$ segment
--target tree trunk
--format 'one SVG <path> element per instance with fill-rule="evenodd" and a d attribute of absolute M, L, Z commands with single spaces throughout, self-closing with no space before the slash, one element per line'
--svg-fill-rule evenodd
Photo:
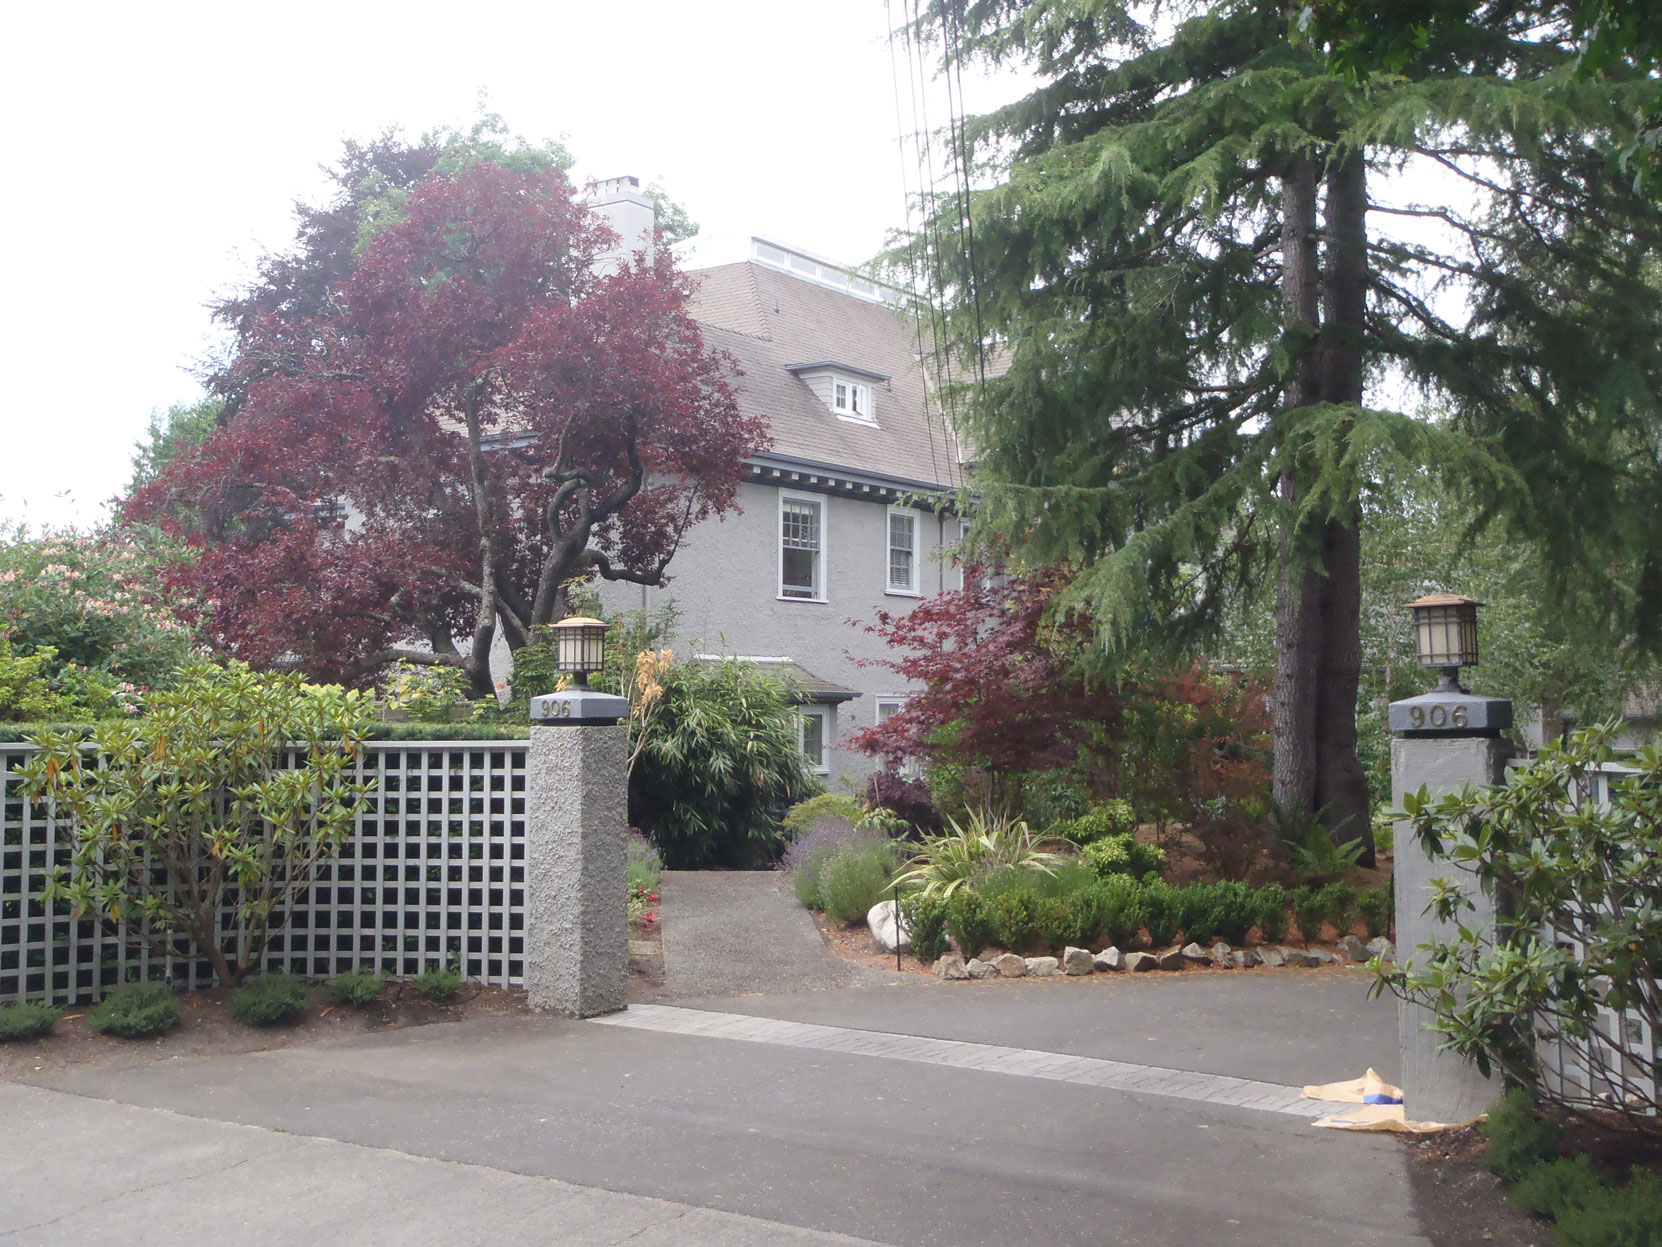
<path fill-rule="evenodd" d="M 1363 865 L 1373 865 L 1374 856 L 1368 787 L 1357 753 L 1356 713 L 1361 670 L 1360 621 L 1361 591 L 1360 506 L 1353 498 L 1325 521 L 1322 545 L 1325 584 L 1320 685 L 1316 708 L 1317 781 L 1314 808 L 1325 810 L 1324 821 L 1336 844 L 1358 837 L 1364 842 Z M 1321 342 L 1321 395 L 1323 402 L 1360 405 L 1363 395 L 1363 340 L 1367 281 L 1365 163 L 1362 153 L 1353 149 L 1329 164 L 1326 177 L 1325 228 L 1326 245 Z"/>
<path fill-rule="evenodd" d="M 1282 536 L 1276 605 L 1275 672 L 1273 703 L 1273 796 L 1278 808 L 1290 812 L 1311 811 L 1315 806 L 1317 760 L 1315 737 L 1322 587 L 1320 572 L 1290 518 Z M 1312 157 L 1302 152 L 1291 157 L 1282 181 L 1283 213 L 1283 263 L 1282 286 L 1284 322 L 1290 340 L 1303 342 L 1299 365 L 1285 397 L 1288 408 L 1304 407 L 1319 401 L 1320 377 L 1315 339 L 1320 319 L 1316 215 L 1316 173 Z M 1288 512 L 1296 510 L 1299 494 L 1298 472 L 1290 465 L 1282 471 L 1279 489 Z"/>

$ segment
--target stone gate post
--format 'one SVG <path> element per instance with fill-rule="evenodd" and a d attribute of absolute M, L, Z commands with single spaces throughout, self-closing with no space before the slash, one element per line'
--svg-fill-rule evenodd
<path fill-rule="evenodd" d="M 534 698 L 531 703 L 531 740 L 527 759 L 524 968 L 528 999 L 532 1008 L 582 1018 L 620 1010 L 627 1006 L 627 729 L 628 701 L 621 697 L 579 689 Z"/>

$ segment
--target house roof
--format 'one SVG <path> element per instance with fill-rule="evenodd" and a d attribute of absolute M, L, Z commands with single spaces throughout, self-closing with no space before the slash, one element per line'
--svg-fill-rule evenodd
<path fill-rule="evenodd" d="M 692 314 L 701 324 L 708 345 L 731 353 L 743 373 L 738 382 L 740 408 L 767 420 L 774 443 L 765 457 L 833 467 L 931 488 L 952 489 L 964 484 L 960 450 L 940 415 L 938 397 L 928 390 L 918 348 L 918 324 L 903 309 L 827 286 L 751 260 L 693 272 Z M 876 426 L 838 419 L 798 373 L 804 360 L 842 361 L 834 366 L 884 379 L 873 384 Z"/>
<path fill-rule="evenodd" d="M 694 654 L 691 659 L 694 663 L 713 664 L 729 661 L 738 661 L 766 669 L 785 673 L 792 682 L 795 704 L 811 704 L 832 705 L 854 700 L 861 695 L 858 691 L 832 682 L 816 675 L 789 657 L 706 654 Z"/>

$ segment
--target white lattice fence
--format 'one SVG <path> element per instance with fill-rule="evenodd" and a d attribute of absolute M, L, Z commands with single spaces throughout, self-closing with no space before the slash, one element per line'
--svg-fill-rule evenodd
<path fill-rule="evenodd" d="M 377 785 L 356 820 L 353 838 L 328 865 L 268 944 L 263 965 L 320 978 L 362 965 L 397 976 L 409 976 L 456 959 L 469 979 L 503 985 L 522 979 L 527 741 L 368 743 L 361 770 Z M 0 999 L 68 1003 L 95 998 L 108 988 L 129 979 L 168 977 L 179 983 L 206 985 L 213 978 L 205 963 L 183 956 L 164 961 L 115 924 L 46 910 L 37 898 L 51 864 L 67 859 L 62 829 L 22 793 L 15 770 L 29 753 L 29 746 L 0 743 Z"/>
<path fill-rule="evenodd" d="M 1588 1105 L 1609 1104 L 1625 1088 L 1654 1104 L 1660 1101 L 1658 1081 L 1653 1075 L 1662 1047 L 1645 1018 L 1639 1013 L 1600 1008 L 1596 1017 L 1595 1032 L 1584 1039 L 1560 1038 L 1538 1030 L 1536 1038 L 1537 1075 L 1542 1092 L 1565 1103 Z M 1609 803 L 1611 784 L 1634 772 L 1635 768 L 1609 762 L 1590 774 L 1587 790 L 1577 794 L 1577 805 L 1588 803 L 1599 806 Z M 1581 951 L 1578 940 L 1548 927 L 1544 937 L 1573 952 Z M 1645 1059 L 1643 1066 L 1633 1058 L 1641 1053 Z"/>

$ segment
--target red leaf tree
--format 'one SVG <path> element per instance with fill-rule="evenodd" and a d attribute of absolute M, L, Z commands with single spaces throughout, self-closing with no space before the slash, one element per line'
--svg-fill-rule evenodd
<path fill-rule="evenodd" d="M 498 632 L 516 649 L 563 610 L 563 585 L 585 575 L 659 585 L 686 529 L 733 506 L 744 457 L 766 446 L 766 427 L 736 410 L 731 360 L 706 348 L 687 310 L 688 289 L 664 250 L 601 274 L 595 260 L 616 240 L 557 170 L 518 171 L 483 162 L 420 182 L 407 199 L 403 219 L 374 236 L 354 273 L 321 309 L 300 317 L 267 314 L 242 335 L 232 373 L 247 380 L 233 420 L 128 501 L 127 516 L 160 523 L 188 540 L 196 557 L 171 575 L 197 601 L 206 633 L 223 651 L 260 666 L 295 659 L 321 677 L 357 680 L 396 658 L 460 668 L 480 695 L 491 691 L 488 653 Z"/>
<path fill-rule="evenodd" d="M 1090 678 L 1078 656 L 1091 635 L 1088 624 L 1073 615 L 1054 616 L 1051 599 L 1062 578 L 1052 572 L 1029 577 L 984 577 L 971 567 L 964 588 L 924 600 L 907 614 L 880 613 L 868 630 L 879 634 L 898 654 L 876 662 L 923 687 L 883 724 L 856 734 L 852 745 L 897 767 L 905 760 L 959 763 L 983 775 L 991 801 L 1011 810 L 1018 808 L 1024 777 L 1033 772 L 1083 767 L 1098 771 L 1101 751 L 1120 715 L 1119 697 L 1113 689 Z"/>

